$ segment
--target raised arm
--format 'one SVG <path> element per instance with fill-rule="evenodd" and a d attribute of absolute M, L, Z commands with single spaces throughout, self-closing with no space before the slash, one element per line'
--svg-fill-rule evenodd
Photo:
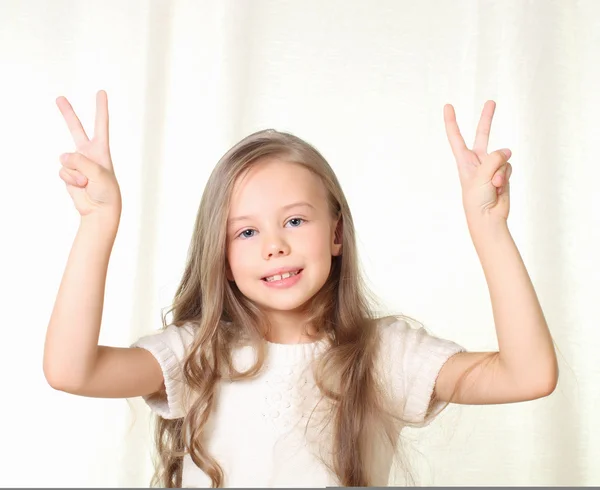
<path fill-rule="evenodd" d="M 100 91 L 97 95 L 97 111 L 94 137 L 90 141 L 67 99 L 59 96 L 57 103 L 76 144 L 76 151 L 61 159 L 62 166 L 59 175 L 65 182 L 81 218 L 79 228 L 70 253 L 47 329 L 44 351 L 43 370 L 48 383 L 56 389 L 85 396 L 108 397 L 130 397 L 150 394 L 160 390 L 163 384 L 163 377 L 159 364 L 151 354 L 143 349 L 98 346 L 102 315 L 107 269 L 121 215 L 121 194 L 113 169 L 108 142 L 108 109 L 106 92 Z"/>
<path fill-rule="evenodd" d="M 508 160 L 511 155 L 510 149 L 486 153 L 495 103 L 489 100 L 484 106 L 472 151 L 467 148 L 458 127 L 453 107 L 449 105 L 444 106 L 444 117 L 448 139 L 458 167 L 463 196 L 463 202 L 470 234 L 484 272 L 490 295 L 499 350 L 495 353 L 477 352 L 459 353 L 449 359 L 442 368 L 436 381 L 435 399 L 462 404 L 495 404 L 525 401 L 543 397 L 552 393 L 557 385 L 559 372 L 553 341 L 531 280 L 508 228 L 507 222 L 510 206 L 509 181 L 512 167 Z M 470 370 L 455 398 L 449 399 L 466 370 Z"/>

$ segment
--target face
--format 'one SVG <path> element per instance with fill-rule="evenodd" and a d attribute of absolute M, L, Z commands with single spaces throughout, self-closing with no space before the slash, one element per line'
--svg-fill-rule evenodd
<path fill-rule="evenodd" d="M 240 177 L 234 186 L 228 219 L 227 257 L 229 265 L 228 278 L 234 281 L 242 293 L 254 302 L 265 312 L 292 312 L 298 309 L 317 293 L 325 283 L 331 269 L 332 257 L 341 254 L 341 244 L 335 244 L 336 221 L 330 214 L 324 185 L 319 178 L 301 165 L 271 159 L 254 164 L 249 171 Z M 281 269 L 301 272 L 295 276 L 267 281 L 267 276 L 282 275 Z"/>

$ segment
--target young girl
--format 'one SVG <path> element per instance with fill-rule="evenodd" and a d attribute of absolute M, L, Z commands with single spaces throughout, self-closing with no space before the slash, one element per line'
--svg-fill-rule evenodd
<path fill-rule="evenodd" d="M 67 99 L 60 97 L 56 101 L 76 144 L 76 152 L 61 155 L 60 174 L 82 218 L 48 327 L 44 356 L 44 374 L 53 388 L 80 395 L 98 397 L 143 397 L 158 417 L 156 435 L 159 463 L 153 482 L 165 487 L 265 487 L 386 486 L 402 426 L 426 426 L 449 402 L 463 404 L 496 404 L 530 400 L 550 395 L 557 384 L 558 368 L 552 340 L 533 287 L 506 225 L 509 207 L 510 150 L 486 152 L 495 103 L 485 103 L 473 150 L 466 148 L 450 104 L 443 109 L 447 133 L 458 167 L 469 230 L 490 288 L 499 352 L 467 352 L 458 344 L 429 335 L 423 328 L 413 328 L 404 316 L 377 318 L 360 277 L 352 213 L 333 170 L 317 150 L 296 136 L 271 130 L 257 132 L 243 139 L 224 155 L 210 176 L 201 200 L 185 270 L 172 306 L 173 320 L 161 332 L 141 338 L 130 348 L 98 346 L 107 266 L 121 215 L 121 197 L 109 150 L 107 94 L 99 90 L 94 136 L 90 141 Z"/>

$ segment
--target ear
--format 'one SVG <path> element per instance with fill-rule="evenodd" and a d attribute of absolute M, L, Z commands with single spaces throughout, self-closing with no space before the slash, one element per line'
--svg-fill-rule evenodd
<path fill-rule="evenodd" d="M 332 240 L 332 256 L 338 256 L 342 254 L 343 229 L 343 221 L 341 215 L 338 219 L 333 233 Z"/>

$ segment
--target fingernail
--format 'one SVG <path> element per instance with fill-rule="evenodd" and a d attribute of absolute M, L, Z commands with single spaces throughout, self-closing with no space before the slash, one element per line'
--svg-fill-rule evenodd
<path fill-rule="evenodd" d="M 512 154 L 512 152 L 508 149 L 504 149 L 502 150 L 501 150 L 504 155 L 509 159 Z"/>
<path fill-rule="evenodd" d="M 76 175 L 76 180 L 79 185 L 85 185 L 86 183 L 86 178 L 84 176 L 78 175 L 77 177 Z"/>
<path fill-rule="evenodd" d="M 65 163 L 66 162 L 68 157 L 68 153 L 65 153 L 60 155 L 59 160 L 63 163 Z"/>

